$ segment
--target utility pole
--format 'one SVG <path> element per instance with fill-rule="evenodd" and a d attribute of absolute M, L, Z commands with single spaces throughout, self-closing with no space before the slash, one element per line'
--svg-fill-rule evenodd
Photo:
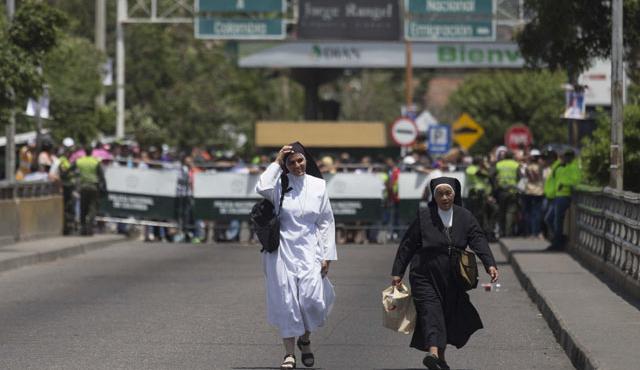
<path fill-rule="evenodd" d="M 406 107 L 408 113 L 413 105 L 413 78 L 412 55 L 412 44 L 409 40 L 405 41 L 405 46 L 406 62 L 405 66 L 406 74 L 405 91 Z"/>
<path fill-rule="evenodd" d="M 15 116 L 15 107 L 10 107 L 9 124 L 5 130 L 6 141 L 5 152 L 5 179 L 10 182 L 15 181 L 15 131 L 16 127 Z M 7 18 L 11 21 L 15 12 L 15 0 L 6 0 Z M 14 101 L 15 97 L 15 93 L 12 88 L 9 92 Z"/>
<path fill-rule="evenodd" d="M 128 7 L 127 0 L 118 0 L 117 5 L 117 24 L 116 35 L 117 33 L 116 50 L 117 78 L 116 82 L 117 104 L 116 135 L 117 138 L 123 138 L 125 134 L 125 75 L 125 55 L 124 32 L 124 22 L 127 17 L 127 9 Z"/>
<path fill-rule="evenodd" d="M 106 0 L 95 0 L 95 47 L 99 50 L 106 54 Z M 102 88 L 96 99 L 96 107 L 103 107 L 105 104 L 105 98 L 104 91 Z"/>
<path fill-rule="evenodd" d="M 612 72 L 611 95 L 612 102 L 610 160 L 610 187 L 619 190 L 623 190 L 623 176 L 624 172 L 623 151 L 623 77 L 624 70 L 623 65 L 623 0 L 612 0 Z"/>

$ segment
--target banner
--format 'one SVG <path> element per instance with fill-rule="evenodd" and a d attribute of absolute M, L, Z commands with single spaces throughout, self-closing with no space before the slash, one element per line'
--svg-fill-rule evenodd
<path fill-rule="evenodd" d="M 196 174 L 194 181 L 194 210 L 196 219 L 215 220 L 227 220 L 234 219 L 247 220 L 252 206 L 262 198 L 254 191 L 260 175 L 207 172 Z M 381 217 L 382 198 L 384 186 L 381 178 L 374 174 L 364 174 L 347 173 L 343 174 L 326 175 L 327 188 L 335 218 L 339 221 L 357 220 L 362 221 L 378 221 Z"/>
<path fill-rule="evenodd" d="M 399 177 L 398 190 L 398 194 L 400 199 L 399 208 L 399 216 L 402 223 L 410 223 L 416 216 L 417 211 L 425 191 L 429 185 L 426 181 L 430 180 L 428 174 L 409 172 L 407 173 L 401 173 Z M 466 199 L 465 173 L 460 170 L 455 172 L 445 172 L 444 176 L 456 178 L 460 181 L 463 192 L 462 197 Z"/>
<path fill-rule="evenodd" d="M 105 177 L 107 189 L 107 194 L 101 201 L 99 214 L 112 217 L 132 217 L 144 219 L 173 220 L 177 217 L 178 181 L 180 172 L 173 170 L 162 170 L 119 167 L 110 166 L 105 169 Z"/>
<path fill-rule="evenodd" d="M 195 175 L 194 180 L 194 216 L 196 219 L 215 220 L 228 220 L 235 219 L 248 220 L 251 209 L 256 202 L 262 198 L 255 191 L 255 187 L 259 179 L 259 175 L 255 175 L 236 173 L 203 172 Z"/>
<path fill-rule="evenodd" d="M 331 175 L 324 175 L 327 182 L 327 188 L 334 216 L 337 222 L 355 221 L 366 221 L 374 222 L 382 220 L 382 200 L 384 189 L 384 184 L 381 177 L 372 173 L 339 173 Z"/>

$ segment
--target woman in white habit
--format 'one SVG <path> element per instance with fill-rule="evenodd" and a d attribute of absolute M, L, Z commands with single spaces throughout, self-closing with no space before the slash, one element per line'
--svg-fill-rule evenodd
<path fill-rule="evenodd" d="M 256 185 L 256 192 L 273 203 L 277 213 L 282 189 L 286 189 L 279 215 L 280 221 L 280 247 L 272 253 L 263 252 L 263 264 L 266 282 L 267 310 L 268 322 L 279 329 L 285 349 L 285 356 L 280 369 L 291 369 L 296 367 L 295 344 L 300 349 L 302 363 L 308 367 L 314 366 L 314 357 L 310 345 L 310 334 L 324 325 L 333 304 L 335 296 L 333 288 L 327 277 L 330 262 L 337 259 L 335 239 L 335 223 L 324 180 L 314 160 L 299 142 L 281 147 L 275 161 L 268 166 Z"/>

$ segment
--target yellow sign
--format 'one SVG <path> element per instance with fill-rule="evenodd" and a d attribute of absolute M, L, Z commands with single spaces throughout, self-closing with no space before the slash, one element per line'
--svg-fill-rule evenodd
<path fill-rule="evenodd" d="M 452 136 L 454 141 L 460 145 L 463 149 L 467 150 L 475 144 L 484 134 L 484 129 L 466 113 L 463 113 L 452 125 Z"/>

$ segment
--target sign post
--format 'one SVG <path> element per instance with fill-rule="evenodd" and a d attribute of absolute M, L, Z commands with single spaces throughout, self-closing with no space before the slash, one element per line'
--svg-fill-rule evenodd
<path fill-rule="evenodd" d="M 527 126 L 523 124 L 517 124 L 510 127 L 506 132 L 504 136 L 505 146 L 512 150 L 516 150 L 523 145 L 527 148 L 529 148 L 533 141 L 533 137 L 531 132 Z"/>
<path fill-rule="evenodd" d="M 430 154 L 444 154 L 448 152 L 451 148 L 451 127 L 448 125 L 434 125 L 429 128 L 427 135 L 427 147 Z"/>
<path fill-rule="evenodd" d="M 195 4 L 195 14 L 194 27 L 195 37 L 199 39 L 240 40 L 277 40 L 286 38 L 286 22 L 283 17 L 286 12 L 286 0 L 197 0 Z M 278 13 L 278 18 L 265 16 L 261 18 L 255 16 L 264 13 Z M 251 15 L 252 17 L 242 17 L 242 15 Z"/>
<path fill-rule="evenodd" d="M 417 127 L 415 123 L 412 119 L 405 117 L 400 117 L 394 121 L 391 127 L 391 136 L 394 142 L 398 145 L 402 147 L 408 147 L 414 143 L 418 135 L 418 131 Z"/>
<path fill-rule="evenodd" d="M 497 8 L 494 0 L 451 0 L 447 1 L 437 0 L 405 0 L 407 12 L 411 16 L 405 22 L 405 40 L 414 41 L 495 41 L 496 31 L 495 13 Z"/>
<path fill-rule="evenodd" d="M 464 113 L 452 124 L 453 136 L 453 140 L 464 149 L 467 150 L 473 146 L 484 134 L 484 129 L 466 113 Z"/>

